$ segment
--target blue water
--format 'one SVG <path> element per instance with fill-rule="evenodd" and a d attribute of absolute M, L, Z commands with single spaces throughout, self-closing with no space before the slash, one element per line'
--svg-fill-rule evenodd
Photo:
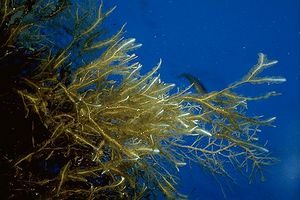
<path fill-rule="evenodd" d="M 183 87 L 189 84 L 176 77 L 182 73 L 190 73 L 199 78 L 209 91 L 218 90 L 239 79 L 256 63 L 257 53 L 261 52 L 267 54 L 270 59 L 276 59 L 280 61 L 274 68 L 267 70 L 266 75 L 280 75 L 286 77 L 288 81 L 280 85 L 261 86 L 254 89 L 248 88 L 240 91 L 250 95 L 269 90 L 276 90 L 282 93 L 282 96 L 272 98 L 266 101 L 261 101 L 249 106 L 250 114 L 277 116 L 276 128 L 263 128 L 264 138 L 268 139 L 268 146 L 274 156 L 279 158 L 280 162 L 273 166 L 269 167 L 265 170 L 266 181 L 262 183 L 258 181 L 250 185 L 245 179 L 238 179 L 238 185 L 231 184 L 231 189 L 225 188 L 223 193 L 219 184 L 211 177 L 204 174 L 202 170 L 196 167 L 183 169 L 180 175 L 182 180 L 179 186 L 180 191 L 189 195 L 191 199 L 205 199 L 209 200 L 224 199 L 224 192 L 227 199 L 263 200 L 268 199 L 280 200 L 291 199 L 300 199 L 300 124 L 299 87 L 300 55 L 299 4 L 299 0 L 230 0 L 211 0 L 207 1 L 191 0 L 113 0 L 105 2 L 107 8 L 117 4 L 117 8 L 109 20 L 117 28 L 126 22 L 127 37 L 134 37 L 144 46 L 136 52 L 139 56 L 139 60 L 144 66 L 144 72 L 148 71 L 158 62 L 159 58 L 163 58 L 163 65 L 160 71 L 162 79 L 166 82 L 175 82 L 178 86 Z"/>

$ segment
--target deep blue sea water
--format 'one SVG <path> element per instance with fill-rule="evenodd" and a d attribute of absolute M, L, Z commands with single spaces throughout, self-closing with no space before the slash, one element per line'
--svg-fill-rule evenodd
<path fill-rule="evenodd" d="M 269 167 L 265 170 L 266 182 L 257 181 L 249 185 L 245 179 L 238 179 L 238 185 L 231 184 L 231 189 L 225 188 L 226 199 L 263 200 L 267 199 L 282 200 L 294 200 L 300 199 L 300 126 L 299 85 L 300 57 L 299 0 L 211 0 L 207 1 L 201 0 L 110 0 L 105 2 L 105 7 L 118 6 L 109 20 L 116 29 L 126 22 L 127 37 L 133 37 L 144 46 L 136 52 L 140 62 L 144 65 L 143 72 L 149 71 L 162 57 L 163 64 L 160 70 L 162 80 L 175 83 L 180 87 L 185 87 L 188 83 L 176 77 L 182 73 L 190 73 L 199 78 L 209 91 L 218 90 L 239 79 L 256 63 L 257 53 L 261 52 L 267 54 L 269 58 L 279 60 L 278 64 L 273 68 L 268 70 L 266 74 L 284 76 L 289 81 L 280 85 L 263 86 L 241 90 L 245 94 L 250 95 L 269 90 L 276 90 L 282 93 L 281 96 L 258 102 L 249 106 L 250 114 L 269 116 L 276 116 L 276 128 L 264 128 L 263 133 L 268 142 L 268 146 L 273 155 L 281 159 L 276 165 Z M 194 166 L 193 168 L 185 167 L 180 174 L 182 181 L 179 185 L 180 191 L 189 195 L 191 199 L 200 199 L 213 200 L 225 198 L 220 186 L 212 177 L 204 174 L 202 170 Z"/>

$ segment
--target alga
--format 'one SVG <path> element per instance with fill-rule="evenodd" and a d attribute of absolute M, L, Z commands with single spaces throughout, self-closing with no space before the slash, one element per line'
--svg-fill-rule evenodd
<path fill-rule="evenodd" d="M 107 36 L 101 25 L 113 9 L 103 13 L 102 2 L 94 13 L 81 7 L 80 2 L 58 1 L 21 1 L 1 0 L 1 50 L 0 63 L 6 79 L 2 80 L 3 84 L 10 85 L 1 89 L 1 106 L 10 105 L 8 113 L 16 118 L 14 126 L 20 124 L 27 128 L 17 133 L 8 130 L 0 134 L 15 134 L 16 140 L 11 139 L 12 145 L 1 145 L 2 173 L 5 177 L 8 195 L 12 199 L 24 197 L 43 199 L 135 199 L 155 197 L 155 187 L 169 199 L 188 198 L 177 192 L 176 186 L 179 180 L 176 175 L 180 168 L 190 163 L 196 163 L 216 176 L 222 176 L 233 179 L 231 174 L 233 167 L 252 180 L 258 176 L 263 180 L 263 168 L 273 163 L 274 159 L 265 145 L 259 141 L 260 127 L 271 125 L 275 118 L 263 119 L 258 116 L 247 116 L 247 102 L 279 95 L 273 91 L 261 96 L 249 97 L 236 93 L 235 89 L 246 84 L 282 83 L 286 80 L 281 77 L 271 77 L 259 76 L 263 70 L 273 66 L 277 61 L 267 59 L 264 54 L 259 54 L 257 64 L 241 79 L 222 90 L 200 95 L 192 92 L 191 87 L 176 90 L 174 84 L 164 83 L 158 73 L 161 61 L 147 74 L 140 74 L 141 65 L 132 51 L 141 46 L 132 38 L 124 38 L 123 29 L 111 36 Z M 62 45 L 60 40 L 64 41 L 67 45 Z M 66 26 L 66 17 L 69 21 Z"/>

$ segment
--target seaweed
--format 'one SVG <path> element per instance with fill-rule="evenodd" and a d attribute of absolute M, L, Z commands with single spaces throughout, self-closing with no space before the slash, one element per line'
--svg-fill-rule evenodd
<path fill-rule="evenodd" d="M 25 128 L 14 136 L 19 142 L 9 139 L 9 146 L 1 145 L 1 158 L 4 164 L 0 174 L 6 179 L 8 198 L 17 199 L 25 196 L 36 199 L 56 198 L 61 199 L 141 199 L 157 195 L 152 189 L 157 188 L 168 199 L 184 199 L 188 197 L 177 192 L 176 186 L 179 180 L 177 176 L 178 171 L 189 163 L 196 163 L 215 176 L 234 178 L 231 172 L 233 167 L 253 181 L 259 176 L 263 181 L 263 167 L 273 164 L 276 159 L 272 156 L 264 143 L 259 142 L 260 126 L 271 126 L 275 118 L 263 119 L 258 116 L 247 116 L 247 102 L 279 95 L 273 91 L 261 96 L 247 97 L 237 93 L 235 89 L 246 84 L 282 83 L 286 80 L 281 77 L 259 77 L 260 73 L 265 69 L 273 66 L 277 61 L 267 59 L 265 55 L 260 53 L 257 63 L 245 77 L 222 90 L 201 94 L 191 92 L 191 86 L 174 92 L 175 85 L 163 82 L 160 78 L 158 71 L 162 63 L 161 59 L 153 69 L 144 75 L 140 73 L 141 64 L 135 61 L 137 57 L 132 51 L 141 46 L 132 38 L 123 38 L 124 27 L 114 35 L 107 36 L 102 24 L 115 8 L 104 12 L 102 1 L 93 14 L 89 14 L 76 4 L 70 4 L 65 1 L 19 1 L 1 0 L 1 39 L 1 69 L 18 70 L 13 73 L 6 73 L 4 77 L 10 77 L 3 84 L 12 83 L 8 93 L 2 93 L 1 108 L 5 102 L 10 102 L 9 110 L 2 115 L 9 114 L 19 120 L 12 127 L 22 123 Z M 60 45 L 58 41 L 49 36 L 52 29 L 59 29 L 56 33 L 63 32 L 68 39 L 67 45 Z M 101 52 L 100 56 L 89 62 L 80 62 L 94 52 Z M 23 42 L 22 38 L 31 34 L 31 38 L 39 38 L 40 42 L 36 45 L 35 40 Z M 61 19 L 68 15 L 73 22 L 67 28 Z M 4 137 L 11 132 L 7 130 L 0 134 Z M 5 63 L 15 63 L 6 67 Z M 10 112 L 15 109 L 18 104 L 18 111 Z M 19 62 L 14 62 L 15 57 Z"/>

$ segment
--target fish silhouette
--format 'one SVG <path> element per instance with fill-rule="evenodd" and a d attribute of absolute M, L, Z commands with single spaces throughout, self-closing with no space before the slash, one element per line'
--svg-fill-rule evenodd
<path fill-rule="evenodd" d="M 178 76 L 180 78 L 182 77 L 186 79 L 192 84 L 196 91 L 200 94 L 206 94 L 207 92 L 207 90 L 201 81 L 196 77 L 188 73 L 183 73 Z"/>

